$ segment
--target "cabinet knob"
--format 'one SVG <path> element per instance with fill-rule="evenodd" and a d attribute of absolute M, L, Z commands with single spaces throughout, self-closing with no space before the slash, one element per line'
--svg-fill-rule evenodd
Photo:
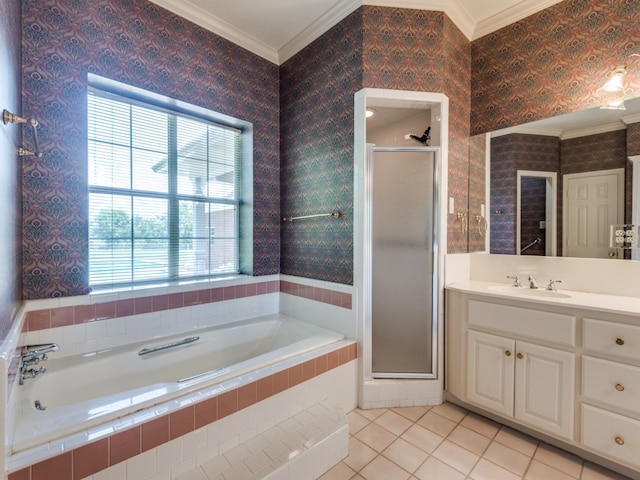
<path fill-rule="evenodd" d="M 522 353 L 517 353 L 516 357 L 519 359 L 522 359 L 524 357 Z"/>
<path fill-rule="evenodd" d="M 511 356 L 511 353 L 508 349 L 507 351 L 506 349 L 505 354 L 507 357 Z"/>
<path fill-rule="evenodd" d="M 617 444 L 622 446 L 625 443 L 623 438 L 618 436 L 618 437 L 615 438 L 615 441 Z"/>
<path fill-rule="evenodd" d="M 616 383 L 616 387 L 615 385 L 616 390 L 621 392 L 625 390 L 624 386 L 622 384 L 618 383 L 617 385 Z"/>
<path fill-rule="evenodd" d="M 624 345 L 625 343 L 623 339 L 619 338 L 618 337 L 615 341 L 616 344 L 620 346 Z"/>

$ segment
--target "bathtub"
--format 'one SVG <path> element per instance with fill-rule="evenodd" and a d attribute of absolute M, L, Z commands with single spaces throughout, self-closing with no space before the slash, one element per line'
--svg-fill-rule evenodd
<path fill-rule="evenodd" d="M 44 364 L 47 372 L 33 379 L 27 379 L 22 386 L 16 386 L 15 423 L 11 454 L 16 454 L 70 435 L 134 414 L 139 415 L 169 401 L 184 399 L 183 404 L 203 400 L 207 394 L 212 396 L 224 392 L 223 382 L 232 380 L 343 340 L 343 335 L 279 314 L 275 314 L 146 342 L 87 354 L 47 360 Z"/>

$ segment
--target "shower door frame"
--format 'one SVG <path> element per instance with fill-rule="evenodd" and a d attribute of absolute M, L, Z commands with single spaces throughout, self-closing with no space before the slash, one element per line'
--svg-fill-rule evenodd
<path fill-rule="evenodd" d="M 364 303 L 363 307 L 364 327 L 364 334 L 363 343 L 368 347 L 364 347 L 364 379 L 437 379 L 439 366 L 438 361 L 438 327 L 440 296 L 439 288 L 440 256 L 440 245 L 439 232 L 441 227 L 439 218 L 440 204 L 441 147 L 386 147 L 367 144 L 365 161 L 363 174 L 364 178 L 364 202 L 363 261 L 364 277 L 363 285 Z M 432 213 L 433 224 L 432 239 L 432 275 L 431 293 L 432 297 L 431 326 L 431 373 L 391 373 L 377 372 L 374 378 L 372 366 L 373 355 L 372 348 L 373 329 L 372 320 L 372 258 L 373 254 L 372 241 L 373 206 L 372 196 L 373 174 L 373 156 L 375 152 L 392 153 L 433 153 L 433 186 L 432 196 L 433 200 Z"/>

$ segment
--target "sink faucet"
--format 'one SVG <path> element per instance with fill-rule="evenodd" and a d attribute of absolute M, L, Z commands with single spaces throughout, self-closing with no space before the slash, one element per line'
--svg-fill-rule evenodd
<path fill-rule="evenodd" d="M 516 276 L 508 276 L 505 278 L 513 279 L 514 283 L 511 285 L 518 288 L 522 286 L 518 275 L 514 275 Z"/>
<path fill-rule="evenodd" d="M 547 290 L 552 291 L 556 291 L 557 289 L 556 284 L 558 283 L 562 283 L 562 280 L 555 280 L 551 279 L 547 287 Z"/>
<path fill-rule="evenodd" d="M 532 289 L 538 289 L 539 287 L 537 282 L 534 276 L 530 274 L 528 277 L 529 284 L 529 288 Z"/>
<path fill-rule="evenodd" d="M 47 371 L 43 366 L 37 369 L 32 366 L 48 359 L 47 353 L 58 351 L 60 347 L 55 343 L 50 343 L 48 344 L 28 345 L 22 347 L 21 354 L 21 362 L 20 369 L 19 384 L 22 385 L 25 379 L 34 378 L 38 375 Z"/>

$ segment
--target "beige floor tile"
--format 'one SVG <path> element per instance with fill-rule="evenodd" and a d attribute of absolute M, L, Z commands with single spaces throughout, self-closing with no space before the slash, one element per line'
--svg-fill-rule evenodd
<path fill-rule="evenodd" d="M 347 414 L 347 419 L 349 427 L 349 432 L 352 436 L 370 423 L 370 420 L 362 415 L 355 409 Z"/>
<path fill-rule="evenodd" d="M 377 409 L 356 409 L 355 411 L 359 414 L 372 421 L 385 412 L 388 410 L 384 408 L 381 408 Z"/>
<path fill-rule="evenodd" d="M 525 476 L 525 480 L 572 480 L 574 478 L 549 466 L 540 462 L 533 460 Z"/>
<path fill-rule="evenodd" d="M 480 457 L 446 439 L 433 453 L 432 456 L 442 461 L 448 465 L 465 474 L 468 475 Z"/>
<path fill-rule="evenodd" d="M 456 427 L 456 423 L 433 412 L 433 410 L 429 410 L 417 423 L 417 424 L 434 432 L 441 436 L 445 437 Z"/>
<path fill-rule="evenodd" d="M 574 478 L 579 478 L 581 473 L 583 460 L 575 455 L 569 453 L 545 443 L 541 443 L 535 453 L 534 459 L 539 461 Z"/>
<path fill-rule="evenodd" d="M 391 410 L 407 418 L 413 422 L 415 422 L 421 418 L 426 412 L 430 410 L 431 407 L 425 406 L 417 406 L 413 407 L 396 407 Z"/>
<path fill-rule="evenodd" d="M 581 480 L 628 480 L 628 478 L 622 475 L 607 469 L 598 465 L 593 464 L 589 462 L 585 462 L 581 476 Z"/>
<path fill-rule="evenodd" d="M 494 441 L 489 446 L 485 452 L 483 457 L 519 476 L 523 476 L 532 458 Z"/>
<path fill-rule="evenodd" d="M 319 476 L 319 480 L 349 480 L 357 473 L 343 462 L 340 462 L 320 477 Z"/>
<path fill-rule="evenodd" d="M 442 442 L 445 438 L 421 426 L 416 424 L 411 427 L 403 434 L 402 438 L 422 450 L 428 453 L 432 453 Z"/>
<path fill-rule="evenodd" d="M 537 440 L 527 435 L 502 425 L 494 440 L 532 458 L 539 443 Z"/>
<path fill-rule="evenodd" d="M 463 408 L 453 404 L 444 402 L 443 404 L 432 407 L 431 411 L 432 411 L 458 424 L 465 416 L 469 412 Z"/>
<path fill-rule="evenodd" d="M 470 479 L 475 480 L 520 480 L 522 476 L 516 475 L 497 465 L 483 458 L 481 458 L 476 465 L 469 476 Z"/>
<path fill-rule="evenodd" d="M 382 456 L 377 457 L 363 469 L 359 472 L 361 476 L 367 480 L 409 480 L 410 474 L 389 460 Z"/>
<path fill-rule="evenodd" d="M 429 457 L 415 473 L 414 476 L 421 480 L 465 480 L 465 475 L 456 470 L 434 457 Z"/>
<path fill-rule="evenodd" d="M 375 423 L 371 423 L 354 436 L 378 452 L 382 452 L 387 447 L 397 438 L 397 436 Z"/>
<path fill-rule="evenodd" d="M 377 452 L 356 438 L 354 437 L 349 438 L 348 455 L 343 461 L 352 469 L 357 472 L 363 468 L 367 464 L 377 456 Z"/>
<path fill-rule="evenodd" d="M 413 422 L 402 416 L 401 415 L 390 410 L 388 410 L 377 418 L 376 417 L 375 423 L 379 425 L 388 430 L 396 435 L 400 435 L 410 427 L 412 426 Z"/>
<path fill-rule="evenodd" d="M 450 434 L 447 439 L 478 455 L 482 455 L 491 441 L 490 439 L 459 424 Z"/>
<path fill-rule="evenodd" d="M 425 452 L 404 440 L 399 438 L 390 445 L 383 453 L 383 455 L 404 469 L 411 473 L 415 472 L 418 467 L 425 461 L 429 454 Z"/>
<path fill-rule="evenodd" d="M 460 423 L 462 425 L 470 429 L 487 437 L 492 439 L 497 433 L 500 428 L 500 424 L 488 419 L 473 413 L 469 413 Z"/>

